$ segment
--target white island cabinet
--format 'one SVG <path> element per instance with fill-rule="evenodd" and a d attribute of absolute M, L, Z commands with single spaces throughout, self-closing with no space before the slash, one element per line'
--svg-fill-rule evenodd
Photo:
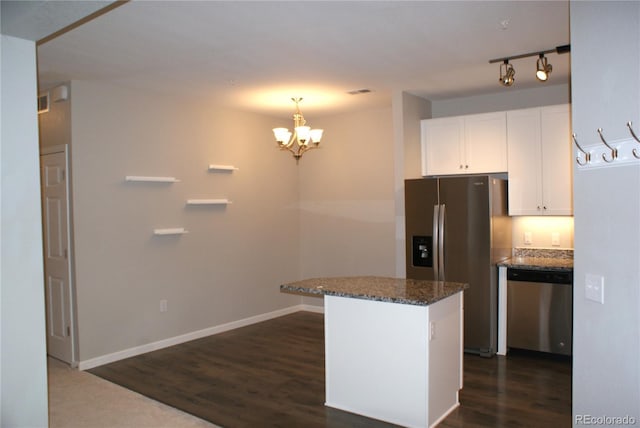
<path fill-rule="evenodd" d="M 463 371 L 463 291 L 467 284 L 433 281 L 372 277 L 347 277 L 311 279 L 281 286 L 282 291 L 325 295 L 325 344 L 326 406 L 408 427 L 434 427 L 459 405 L 458 394 L 462 387 Z"/>

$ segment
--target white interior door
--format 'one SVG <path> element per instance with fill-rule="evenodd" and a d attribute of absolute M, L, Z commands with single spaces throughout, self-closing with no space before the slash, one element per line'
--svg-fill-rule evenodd
<path fill-rule="evenodd" d="M 41 154 L 41 176 L 44 246 L 45 293 L 46 303 L 47 339 L 47 351 L 50 356 L 71 364 L 75 364 L 74 349 L 73 298 L 70 263 L 69 210 L 67 175 L 67 156 L 66 147 L 61 151 L 46 153 Z"/>

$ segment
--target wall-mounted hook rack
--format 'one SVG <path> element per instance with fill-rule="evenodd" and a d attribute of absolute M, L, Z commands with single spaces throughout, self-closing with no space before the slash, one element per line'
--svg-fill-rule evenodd
<path fill-rule="evenodd" d="M 611 151 L 611 159 L 609 160 L 607 159 L 605 154 L 601 154 L 604 161 L 608 163 L 612 162 L 618 157 L 618 153 L 617 149 L 610 146 L 605 139 L 602 132 L 603 130 L 602 128 L 598 128 L 597 131 L 603 144 Z"/>
<path fill-rule="evenodd" d="M 585 143 L 584 138 L 580 145 L 574 132 L 572 134 L 573 141 L 578 149 L 576 160 L 579 169 L 606 168 L 612 168 L 623 167 L 631 164 L 638 165 L 640 158 L 640 133 L 638 134 L 633 130 L 631 121 L 626 123 L 627 131 L 631 134 L 620 139 L 613 140 L 605 138 L 602 127 L 597 128 L 597 132 L 600 142 L 595 137 Z"/>
<path fill-rule="evenodd" d="M 633 130 L 631 121 L 629 121 L 628 123 L 627 121 L 627 126 L 633 138 L 636 142 L 640 143 L 640 139 L 637 136 Z M 637 149 L 634 148 L 632 151 L 633 156 L 638 159 L 640 159 L 640 153 L 638 153 Z"/>
<path fill-rule="evenodd" d="M 575 144 L 579 151 L 583 154 L 585 158 L 585 162 L 581 162 L 580 157 L 578 156 L 576 157 L 576 161 L 580 166 L 584 166 L 591 162 L 591 154 L 582 149 L 577 140 L 576 134 L 572 132 L 572 137 Z"/>

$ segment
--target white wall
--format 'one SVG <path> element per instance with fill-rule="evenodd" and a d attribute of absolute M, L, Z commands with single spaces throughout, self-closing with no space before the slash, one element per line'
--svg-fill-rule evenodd
<path fill-rule="evenodd" d="M 430 118 L 432 114 L 430 101 L 404 92 L 395 92 L 392 101 L 394 133 L 395 164 L 394 168 L 396 229 L 395 234 L 395 254 L 396 264 L 395 277 L 406 277 L 405 215 L 404 198 L 404 180 L 408 178 L 419 178 L 421 174 L 421 139 L 420 120 Z"/>
<path fill-rule="evenodd" d="M 0 260 L 0 314 L 1 318 L 0 353 L 1 390 L 0 425 L 6 427 L 44 427 L 48 424 L 43 272 L 37 123 L 35 42 L 2 35 L 0 40 L 1 60 L 1 142 L 0 159 L 2 200 L 0 230 L 1 239 Z"/>
<path fill-rule="evenodd" d="M 298 168 L 290 157 L 276 149 L 271 130 L 277 120 L 246 113 L 214 109 L 205 104 L 142 93 L 107 84 L 72 81 L 73 196 L 80 362 L 87 360 L 299 304 L 301 297 L 278 292 L 281 283 L 298 279 L 299 254 L 298 209 Z M 182 181 L 171 184 L 125 183 L 125 175 L 174 176 Z M 229 198 L 233 203 L 225 207 L 185 207 L 187 198 Z M 190 233 L 180 236 L 153 237 L 153 228 L 185 227 Z M 235 165 L 240 170 L 230 173 L 214 173 L 206 170 L 211 163 Z M 160 312 L 160 302 L 163 298 L 168 304 L 168 312 Z"/>
<path fill-rule="evenodd" d="M 396 190 L 401 192 L 404 201 L 404 179 L 420 178 L 422 170 L 421 159 L 421 135 L 420 120 L 432 117 L 432 102 L 404 92 L 400 94 L 400 98 L 393 98 L 393 109 L 400 107 L 400 114 L 401 120 L 394 123 L 400 132 L 400 139 L 395 142 L 401 142 L 403 163 L 398 166 L 399 171 L 396 171 L 402 179 L 402 188 Z"/>
<path fill-rule="evenodd" d="M 640 424 L 640 222 L 640 165 L 617 167 L 615 163 L 609 168 L 574 168 L 574 204 L 575 226 L 573 400 L 574 425 L 581 425 L 577 419 L 585 415 L 616 417 L 632 416 Z M 601 126 L 610 141 L 629 137 L 625 123 L 630 120 L 640 123 L 640 2 L 590 2 L 572 1 L 571 7 L 573 130 L 582 144 L 588 147 L 601 144 L 595 130 Z M 585 285 L 587 274 L 604 277 L 604 305 L 585 299 Z"/>
<path fill-rule="evenodd" d="M 321 149 L 306 153 L 298 165 L 300 184 L 300 274 L 301 278 L 337 276 L 368 275 L 394 276 L 395 268 L 394 235 L 395 237 L 393 138 L 391 108 L 381 108 L 336 116 L 307 119 L 313 126 L 325 129 Z M 319 299 L 307 299 L 310 304 L 319 304 Z M 291 157 L 288 162 L 295 163 Z"/>
<path fill-rule="evenodd" d="M 40 142 L 40 147 L 48 147 L 66 144 L 71 146 L 71 114 L 70 110 L 71 106 L 71 95 L 69 82 L 60 85 L 67 86 L 68 96 L 67 100 L 62 100 L 54 102 L 50 95 L 49 111 L 39 114 L 38 118 Z M 40 88 L 40 96 L 58 86 L 46 89 Z"/>
<path fill-rule="evenodd" d="M 483 113 L 487 112 L 509 110 L 559 104 L 567 104 L 571 102 L 570 87 L 565 84 L 550 85 L 542 84 L 534 88 L 526 89 L 520 89 L 513 87 L 501 87 L 496 79 L 496 93 L 489 94 L 432 101 L 432 117 L 443 117 L 467 114 Z"/>

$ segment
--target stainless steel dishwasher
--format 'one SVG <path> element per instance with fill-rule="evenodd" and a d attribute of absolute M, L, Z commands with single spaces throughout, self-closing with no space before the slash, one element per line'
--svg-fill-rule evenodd
<path fill-rule="evenodd" d="M 572 333 L 573 273 L 569 271 L 560 271 L 507 268 L 507 347 L 567 355 L 572 355 Z"/>

